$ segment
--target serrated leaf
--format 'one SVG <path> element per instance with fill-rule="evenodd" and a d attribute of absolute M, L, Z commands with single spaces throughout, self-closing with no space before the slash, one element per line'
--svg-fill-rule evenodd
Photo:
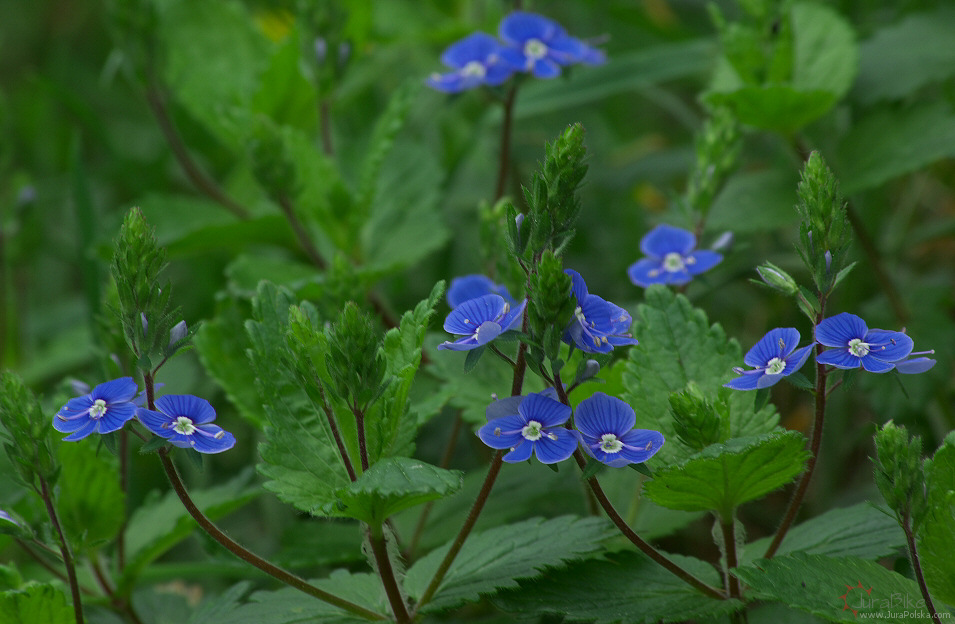
<path fill-rule="evenodd" d="M 625 392 L 622 398 L 634 408 L 637 416 L 637 427 L 660 430 L 668 441 L 654 459 L 654 469 L 662 463 L 671 463 L 689 457 L 693 451 L 679 444 L 669 409 L 670 393 L 683 391 L 691 381 L 695 383 L 705 398 L 716 404 L 724 396 L 730 408 L 730 438 L 763 434 L 777 429 L 778 416 L 771 404 L 759 410 L 754 409 L 755 394 L 722 388 L 722 384 L 733 378 L 733 367 L 742 365 L 743 354 L 738 343 L 728 338 L 719 324 L 709 325 L 705 312 L 693 307 L 684 296 L 675 294 L 667 288 L 659 285 L 646 289 L 644 304 L 638 306 L 631 331 L 641 344 L 630 349 L 623 377 Z"/>
<path fill-rule="evenodd" d="M 115 457 L 105 452 L 97 453 L 95 445 L 87 443 L 61 443 L 57 451 L 61 469 L 58 481 L 57 509 L 64 529 L 73 547 L 79 551 L 114 538 L 122 526 L 125 515 L 125 497 L 120 487 L 118 465 Z"/>
<path fill-rule="evenodd" d="M 73 624 L 75 620 L 73 608 L 67 601 L 66 596 L 59 590 L 48 584 L 30 584 L 22 589 L 7 591 L 0 593 L 0 622 L 7 624 Z"/>
<path fill-rule="evenodd" d="M 461 472 L 447 470 L 409 458 L 396 457 L 383 459 L 374 464 L 354 482 L 336 492 L 336 501 L 327 505 L 328 509 L 322 509 L 327 515 L 344 515 L 371 524 L 378 525 L 395 513 L 413 506 L 453 494 L 461 487 Z"/>
<path fill-rule="evenodd" d="M 849 507 L 834 509 L 794 526 L 790 529 L 778 550 L 777 555 L 785 555 L 792 552 L 801 552 L 836 557 L 852 556 L 869 559 L 874 559 L 895 554 L 905 543 L 904 534 L 893 516 L 878 509 L 868 503 L 860 503 Z M 746 544 L 741 559 L 743 565 L 763 556 L 772 539 L 768 537 Z"/>
<path fill-rule="evenodd" d="M 951 605 L 955 605 L 955 563 L 951 554 L 955 551 L 955 432 L 951 432 L 946 438 L 931 460 L 925 462 L 924 467 L 927 495 L 927 513 L 917 529 L 918 549 L 926 582 L 932 595 Z"/>
<path fill-rule="evenodd" d="M 121 588 L 133 584 L 143 568 L 189 536 L 197 529 L 197 525 L 185 509 L 175 492 L 169 491 L 160 498 L 149 500 L 135 510 L 129 520 L 126 531 L 127 562 L 119 584 Z M 190 496 L 202 512 L 212 520 L 216 520 L 241 507 L 260 494 L 259 488 L 249 485 L 254 473 L 247 469 L 225 484 L 210 489 L 190 491 Z"/>
<path fill-rule="evenodd" d="M 715 511 L 725 518 L 731 517 L 734 509 L 741 504 L 758 498 L 788 483 L 802 471 L 808 453 L 805 449 L 805 439 L 799 432 L 788 431 L 743 438 L 735 438 L 725 443 L 710 445 L 697 455 L 684 462 L 655 471 L 654 479 L 645 485 L 646 495 L 659 505 L 673 509 L 689 511 Z"/>
<path fill-rule="evenodd" d="M 916 583 L 874 562 L 855 558 L 831 557 L 801 553 L 794 553 L 786 556 L 777 556 L 770 560 L 760 559 L 752 565 L 737 569 L 736 575 L 749 586 L 746 594 L 766 600 L 775 600 L 830 621 L 858 622 L 864 618 L 890 622 L 908 622 L 917 621 L 912 611 L 921 609 L 928 617 Z"/>
<path fill-rule="evenodd" d="M 515 587 L 518 579 L 538 576 L 546 567 L 558 566 L 597 550 L 601 542 L 611 534 L 609 522 L 600 518 L 580 518 L 564 516 L 552 520 L 532 519 L 471 535 L 465 543 L 430 603 L 423 607 L 423 611 L 430 612 L 451 608 L 464 603 L 478 600 L 481 595 L 490 595 L 504 588 Z M 434 573 L 448 549 L 448 545 L 433 551 L 418 561 L 408 570 L 405 580 L 405 587 L 411 597 L 419 599 L 427 587 Z"/>
<path fill-rule="evenodd" d="M 506 612 L 532 612 L 562 616 L 571 622 L 594 622 L 598 624 L 648 624 L 712 618 L 732 612 L 741 606 L 737 600 L 718 600 L 707 597 L 642 554 L 631 552 L 610 553 L 605 559 L 594 559 L 575 563 L 563 569 L 549 572 L 537 579 L 521 582 L 519 588 L 499 594 L 491 600 Z M 667 555 L 670 559 L 711 586 L 720 587 L 722 582 L 716 568 L 701 560 L 678 555 Z"/>

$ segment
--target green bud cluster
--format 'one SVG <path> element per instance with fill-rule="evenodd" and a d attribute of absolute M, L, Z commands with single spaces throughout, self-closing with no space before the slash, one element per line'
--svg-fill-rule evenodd
<path fill-rule="evenodd" d="M 827 295 L 852 267 L 845 266 L 850 237 L 850 229 L 845 206 L 838 190 L 838 184 L 835 177 L 818 152 L 813 152 L 807 161 L 797 190 L 798 198 L 797 210 L 802 220 L 800 227 L 800 241 L 797 250 L 811 274 L 819 292 Z"/>
<path fill-rule="evenodd" d="M 307 0 L 298 0 L 295 10 L 298 24 L 302 31 L 303 58 L 311 72 L 312 81 L 321 99 L 332 93 L 344 74 L 352 55 L 352 40 L 357 35 L 354 20 L 350 22 L 347 4 L 341 0 L 314 2 Z"/>
<path fill-rule="evenodd" d="M 539 339 L 543 354 L 551 360 L 557 359 L 564 329 L 571 321 L 575 312 L 575 303 L 571 292 L 572 284 L 571 277 L 564 272 L 561 259 L 552 251 L 546 250 L 540 259 L 537 272 L 530 275 L 528 283 L 528 328 L 531 334 Z"/>
<path fill-rule="evenodd" d="M 170 308 L 171 289 L 168 283 L 160 281 L 160 274 L 166 265 L 166 250 L 158 245 L 154 230 L 147 222 L 138 208 L 132 208 L 126 217 L 117 240 L 111 266 L 111 272 L 116 285 L 119 299 L 119 314 L 126 342 L 138 360 L 137 367 L 147 373 L 186 346 L 197 328 L 180 331 L 182 319 L 178 308 Z"/>
<path fill-rule="evenodd" d="M 537 258 L 547 249 L 559 255 L 574 236 L 576 222 L 581 208 L 576 192 L 586 173 L 587 167 L 584 163 L 586 151 L 583 145 L 584 130 L 580 124 L 574 124 L 563 131 L 555 141 L 546 145 L 545 158 L 540 171 L 534 174 L 530 186 L 524 188 L 524 196 L 529 209 L 520 231 L 518 240 L 513 240 L 513 230 L 511 246 L 524 254 L 529 253 L 531 258 Z"/>
<path fill-rule="evenodd" d="M 737 166 L 741 143 L 739 127 L 736 119 L 728 109 L 721 107 L 716 109 L 704 125 L 696 140 L 696 161 L 688 181 L 685 197 L 685 204 L 688 210 L 696 212 L 705 218 L 718 192 L 729 175 Z"/>
<path fill-rule="evenodd" d="M 16 470 L 14 478 L 35 491 L 40 492 L 40 482 L 54 483 L 58 475 L 58 468 L 53 456 L 51 417 L 44 413 L 34 395 L 24 384 L 18 375 L 10 371 L 4 371 L 0 378 L 0 435 L 6 452 Z"/>
<path fill-rule="evenodd" d="M 258 118 L 248 142 L 248 147 L 254 176 L 272 200 L 280 204 L 287 203 L 296 193 L 297 184 L 295 166 L 287 155 L 285 145 L 280 131 L 276 125 L 263 116 Z"/>
<path fill-rule="evenodd" d="M 675 431 L 680 441 L 686 446 L 696 451 L 701 451 L 708 446 L 721 440 L 721 416 L 716 407 L 705 399 L 698 387 L 691 383 L 686 390 L 670 394 L 669 399 L 670 408 L 674 419 Z"/>
<path fill-rule="evenodd" d="M 901 524 L 910 518 L 916 529 L 927 510 L 927 504 L 922 455 L 922 441 L 920 436 L 914 436 L 910 439 L 906 429 L 888 421 L 875 435 L 876 458 L 874 459 L 875 467 L 875 481 L 886 502 L 895 512 Z"/>
<path fill-rule="evenodd" d="M 369 316 L 361 311 L 355 303 L 349 302 L 343 310 L 337 321 L 329 327 L 327 332 L 328 342 L 328 353 L 326 357 L 326 367 L 338 395 L 343 398 L 354 408 L 363 410 L 377 396 L 385 373 L 386 363 L 381 349 L 382 335 Z"/>

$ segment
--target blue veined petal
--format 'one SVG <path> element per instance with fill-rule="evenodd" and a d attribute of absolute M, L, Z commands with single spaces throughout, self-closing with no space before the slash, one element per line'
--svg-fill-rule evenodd
<path fill-rule="evenodd" d="M 577 38 L 565 35 L 565 36 L 555 38 L 548 42 L 549 56 L 556 62 L 561 65 L 568 65 L 576 63 L 599 64 L 604 60 L 600 51 L 595 49 Z"/>
<path fill-rule="evenodd" d="M 513 71 L 526 72 L 531 70 L 532 66 L 532 60 L 525 56 L 521 50 L 513 47 L 506 47 L 501 50 L 499 56 L 500 62 L 506 66 L 512 67 Z"/>
<path fill-rule="evenodd" d="M 491 35 L 481 32 L 476 32 L 450 45 L 441 55 L 441 61 L 450 68 L 461 69 L 470 62 L 475 61 L 479 62 L 483 65 L 487 64 L 488 58 L 498 53 L 503 46 Z"/>
<path fill-rule="evenodd" d="M 791 354 L 786 359 L 786 368 L 783 374 L 785 375 L 789 375 L 801 369 L 804 365 L 813 349 L 814 345 L 810 344 L 810 345 L 797 350 Z"/>
<path fill-rule="evenodd" d="M 516 329 L 520 329 L 523 320 L 523 316 L 527 303 L 527 299 L 523 299 L 518 305 L 511 307 L 510 311 L 505 314 L 498 321 L 504 331 Z"/>
<path fill-rule="evenodd" d="M 480 346 L 474 336 L 467 336 L 454 341 L 446 341 L 438 345 L 437 350 L 465 351 L 475 349 Z"/>
<path fill-rule="evenodd" d="M 572 412 L 570 407 L 538 393 L 534 393 L 527 396 L 521 403 L 518 411 L 525 421 L 536 420 L 545 428 L 564 424 L 569 418 Z"/>
<path fill-rule="evenodd" d="M 882 360 L 874 356 L 870 353 L 860 359 L 862 367 L 868 372 L 877 373 L 886 373 L 894 368 L 894 363 Z"/>
<path fill-rule="evenodd" d="M 863 339 L 869 330 L 864 322 L 859 316 L 844 312 L 825 319 L 816 326 L 815 333 L 815 339 L 822 345 L 832 347 L 847 347 L 849 342 L 854 339 Z"/>
<path fill-rule="evenodd" d="M 757 380 L 756 389 L 762 389 L 770 387 L 776 384 L 786 376 L 785 372 L 774 374 L 770 374 L 763 368 L 762 375 Z"/>
<path fill-rule="evenodd" d="M 514 447 L 524 440 L 521 431 L 527 422 L 516 414 L 492 420 L 478 430 L 477 435 L 487 446 L 497 449 L 508 449 Z"/>
<path fill-rule="evenodd" d="M 521 437 L 521 442 L 510 452 L 503 456 L 503 461 L 510 463 L 516 463 L 528 460 L 530 457 L 534 449 L 535 443 L 522 438 Z"/>
<path fill-rule="evenodd" d="M 552 79 L 558 77 L 561 73 L 560 65 L 548 58 L 542 58 L 534 61 L 530 70 L 535 77 L 543 79 Z"/>
<path fill-rule="evenodd" d="M 661 260 L 654 258 L 644 258 L 639 260 L 630 266 L 627 271 L 629 277 L 632 283 L 638 286 L 645 288 L 654 284 L 666 284 L 667 278 Z"/>
<path fill-rule="evenodd" d="M 642 429 L 634 429 L 619 438 L 625 447 L 620 451 L 620 455 L 625 458 L 631 463 L 642 463 L 648 460 L 660 450 L 665 442 L 663 434 L 659 431 Z"/>
<path fill-rule="evenodd" d="M 519 70 L 499 56 L 489 63 L 486 67 L 486 72 L 483 83 L 489 86 L 497 86 L 502 84 L 512 77 L 515 72 Z M 503 293 L 499 293 L 507 299 L 512 301 L 512 297 L 506 294 L 506 288 Z"/>
<path fill-rule="evenodd" d="M 499 34 L 502 40 L 515 45 L 523 43 L 531 39 L 537 39 L 545 43 L 554 38 L 565 35 L 565 31 L 557 22 L 537 14 L 519 11 L 514 11 L 503 18 L 499 26 Z"/>
<path fill-rule="evenodd" d="M 618 398 L 609 396 L 602 392 L 595 392 L 592 396 L 579 403 L 575 413 L 575 425 L 578 430 L 586 435 L 599 439 L 602 435 L 610 433 L 620 437 L 632 429 L 636 421 L 634 410 L 625 402 Z"/>
<path fill-rule="evenodd" d="M 686 270 L 692 275 L 698 275 L 711 269 L 722 262 L 723 258 L 722 254 L 709 250 L 696 250 L 689 254 L 684 261 L 686 266 Z"/>
<path fill-rule="evenodd" d="M 156 435 L 165 438 L 169 438 L 172 433 L 166 426 L 171 421 L 166 415 L 156 411 L 145 408 L 138 408 L 136 411 L 136 418 L 150 431 Z"/>
<path fill-rule="evenodd" d="M 752 390 L 756 389 L 760 379 L 764 375 L 764 371 L 761 368 L 756 370 L 751 370 L 743 371 L 740 376 L 723 385 L 728 388 L 739 390 Z"/>
<path fill-rule="evenodd" d="M 870 345 L 869 354 L 880 360 L 888 362 L 896 362 L 908 356 L 914 348 L 914 342 L 909 336 L 901 332 L 872 329 L 866 335 L 864 341 Z"/>
<path fill-rule="evenodd" d="M 535 451 L 538 458 L 543 464 L 553 464 L 567 459 L 573 454 L 578 445 L 578 439 L 571 431 L 560 427 L 556 427 L 547 430 L 541 438 L 534 443 Z"/>
<path fill-rule="evenodd" d="M 84 438 L 95 432 L 99 423 L 96 420 L 90 419 L 85 421 L 80 421 L 81 425 L 78 429 L 74 430 L 71 434 L 63 438 L 64 441 L 76 441 Z"/>
<path fill-rule="evenodd" d="M 518 414 L 518 407 L 525 397 L 518 395 L 495 400 L 490 403 L 486 410 L 486 418 L 489 422 L 494 419 L 510 415 L 514 415 Z"/>
<path fill-rule="evenodd" d="M 120 429 L 130 420 L 134 417 L 137 409 L 133 403 L 129 402 L 125 402 L 109 406 L 104 414 L 99 420 L 99 424 L 97 431 L 102 434 L 109 433 Z"/>
<path fill-rule="evenodd" d="M 641 239 L 640 248 L 643 253 L 651 258 L 662 259 L 669 253 L 675 252 L 686 257 L 696 246 L 696 238 L 692 232 L 665 224 L 660 224 L 650 231 Z"/>
<path fill-rule="evenodd" d="M 506 301 L 499 295 L 490 294 L 465 301 L 449 313 L 443 328 L 449 333 L 460 335 L 472 335 L 483 322 L 490 321 L 495 321 L 501 318 L 509 307 Z"/>
<path fill-rule="evenodd" d="M 924 357 L 919 357 L 907 360 L 895 362 L 895 367 L 898 372 L 904 374 L 916 374 L 924 372 L 930 369 L 936 364 L 936 360 Z"/>
<path fill-rule="evenodd" d="M 156 407 L 171 420 L 183 415 L 197 425 L 212 422 L 216 417 L 215 411 L 209 402 L 204 399 L 191 395 L 164 395 L 155 401 Z"/>
<path fill-rule="evenodd" d="M 830 365 L 840 369 L 847 369 L 858 368 L 861 364 L 861 358 L 850 353 L 847 348 L 836 348 L 827 350 L 816 356 L 816 362 L 820 364 Z"/>
<path fill-rule="evenodd" d="M 174 432 L 169 438 L 170 443 L 180 448 L 191 448 L 202 453 L 211 454 L 219 453 L 232 448 L 236 441 L 234 435 L 225 431 L 216 425 L 208 424 L 199 426 L 193 433 L 187 435 Z"/>
<path fill-rule="evenodd" d="M 785 359 L 798 345 L 800 338 L 799 332 L 794 328 L 775 328 L 769 332 L 752 347 L 744 357 L 744 364 L 753 367 L 765 367 L 769 361 L 774 358 Z"/>
<path fill-rule="evenodd" d="M 585 281 L 581 275 L 576 271 L 572 269 L 565 269 L 564 273 L 570 275 L 572 282 L 572 286 L 571 290 L 572 294 L 577 301 L 578 305 L 582 305 L 587 298 L 589 294 Z"/>

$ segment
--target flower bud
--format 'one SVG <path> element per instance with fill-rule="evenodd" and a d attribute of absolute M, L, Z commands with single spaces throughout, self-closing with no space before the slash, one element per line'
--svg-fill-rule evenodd
<path fill-rule="evenodd" d="M 764 283 L 776 290 L 788 295 L 795 295 L 799 291 L 798 286 L 793 278 L 786 272 L 771 263 L 768 262 L 763 265 L 757 267 L 757 271 Z"/>
<path fill-rule="evenodd" d="M 732 231 L 725 231 L 715 240 L 711 246 L 711 249 L 715 251 L 723 251 L 728 249 L 734 244 L 735 237 Z"/>
<path fill-rule="evenodd" d="M 188 332 L 188 327 L 185 321 L 183 319 L 170 330 L 170 336 L 168 346 L 169 348 L 173 348 L 177 343 L 187 336 Z"/>

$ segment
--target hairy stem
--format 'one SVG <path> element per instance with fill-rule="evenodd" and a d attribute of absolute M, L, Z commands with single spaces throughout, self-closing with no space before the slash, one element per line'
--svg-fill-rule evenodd
<path fill-rule="evenodd" d="M 359 447 L 360 461 L 363 472 L 368 470 L 370 465 L 367 449 L 364 414 L 362 410 L 353 405 L 352 410 L 356 419 L 357 433 Z"/>
<path fill-rule="evenodd" d="M 410 622 L 411 618 L 397 582 L 396 576 L 388 552 L 382 524 L 364 526 L 376 564 L 378 575 L 381 580 L 394 615 L 397 624 L 406 624 Z"/>
<path fill-rule="evenodd" d="M 76 624 L 84 624 L 84 618 L 79 584 L 77 579 L 74 560 L 53 503 L 52 493 L 46 480 L 41 478 L 39 481 L 40 485 L 40 494 L 45 506 L 53 528 L 58 540 L 61 555 L 67 575 L 68 583 L 70 587 Z"/>
<path fill-rule="evenodd" d="M 350 481 L 355 482 L 357 478 L 354 468 L 347 450 L 341 437 L 337 422 L 327 401 L 324 389 L 320 383 L 316 382 L 321 395 L 322 403 L 321 407 L 326 416 L 331 431 L 342 460 L 349 477 Z"/>
<path fill-rule="evenodd" d="M 502 197 L 505 193 L 507 182 L 507 175 L 510 164 L 510 157 L 513 121 L 513 113 L 517 90 L 517 86 L 515 83 L 508 91 L 503 102 L 503 117 L 501 127 L 501 133 L 499 151 L 499 165 L 494 197 L 495 202 Z"/>
<path fill-rule="evenodd" d="M 290 197 L 284 195 L 278 199 L 279 205 L 297 240 L 310 261 L 320 270 L 326 270 L 326 264 L 324 259 L 312 241 L 304 226 L 295 213 Z"/>
<path fill-rule="evenodd" d="M 910 515 L 907 512 L 902 519 L 901 525 L 906 537 L 907 544 L 913 568 L 919 588 L 932 621 L 936 623 L 940 621 L 939 615 L 934 605 L 926 583 L 920 561 Z"/>
<path fill-rule="evenodd" d="M 741 588 L 739 579 L 734 576 L 732 572 L 738 565 L 738 559 L 736 545 L 735 518 L 735 513 L 729 519 L 721 518 L 718 519 L 721 528 L 726 560 L 725 582 L 727 595 L 731 598 L 741 598 Z"/>

